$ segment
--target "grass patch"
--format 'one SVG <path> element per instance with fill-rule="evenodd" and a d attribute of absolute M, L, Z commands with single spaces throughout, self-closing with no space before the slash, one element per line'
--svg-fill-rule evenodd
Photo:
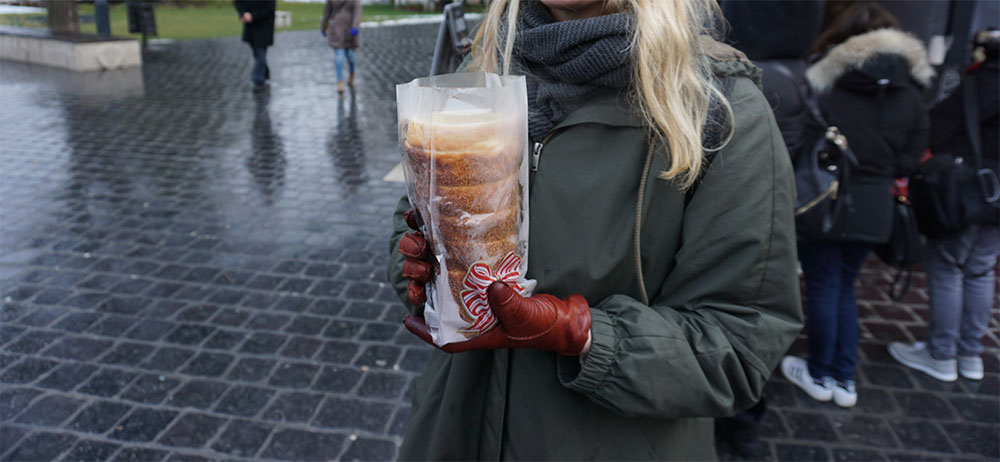
<path fill-rule="evenodd" d="M 242 27 L 232 3 L 228 1 L 214 1 L 205 3 L 176 4 L 157 5 L 155 11 L 156 22 L 159 38 L 184 39 L 209 38 L 241 35 Z M 276 29 L 276 32 L 288 30 L 318 30 L 324 7 L 323 3 L 296 3 L 279 1 L 277 9 L 292 12 L 292 25 L 288 28 Z M 388 5 L 364 5 L 362 13 L 362 21 L 381 21 L 400 18 L 426 15 L 431 13 L 398 10 Z M 13 15 L 0 15 L 0 25 L 27 27 L 47 27 L 45 14 L 17 14 Z M 110 6 L 111 31 L 113 35 L 139 37 L 139 34 L 129 34 L 126 16 L 126 7 L 123 3 Z M 93 18 L 93 5 L 80 3 L 78 7 L 81 32 L 96 33 L 96 25 Z M 466 6 L 466 12 L 482 11 L 482 7 Z"/>

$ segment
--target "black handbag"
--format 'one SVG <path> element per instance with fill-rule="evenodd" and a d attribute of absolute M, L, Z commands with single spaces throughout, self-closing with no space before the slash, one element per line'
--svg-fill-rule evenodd
<path fill-rule="evenodd" d="M 812 119 L 806 129 L 812 132 L 813 142 L 805 142 L 799 152 L 791 153 L 796 185 L 795 217 L 797 234 L 808 239 L 838 240 L 840 232 L 835 227 L 841 223 L 841 215 L 851 207 L 851 197 L 847 189 L 851 171 L 858 163 L 845 137 L 836 126 L 830 125 L 822 114 L 814 98 L 796 82 L 790 70 L 781 64 L 776 64 L 775 68 L 790 79 Z"/>
<path fill-rule="evenodd" d="M 897 193 L 896 200 L 893 210 L 893 221 L 890 239 L 885 243 L 875 247 L 875 253 L 883 262 L 897 270 L 889 287 L 888 294 L 892 300 L 900 300 L 908 291 L 912 276 L 912 265 L 921 261 L 923 257 L 923 245 L 910 202 L 905 195 Z"/>

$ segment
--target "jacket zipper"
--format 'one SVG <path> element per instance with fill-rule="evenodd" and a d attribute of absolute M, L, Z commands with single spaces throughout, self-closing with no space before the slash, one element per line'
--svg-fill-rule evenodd
<path fill-rule="evenodd" d="M 563 130 L 563 128 L 554 129 L 547 133 L 547 134 L 541 142 L 535 142 L 532 147 L 530 171 L 529 172 L 529 190 L 532 185 L 533 187 L 534 177 L 538 169 L 538 168 L 543 148 L 549 142 L 552 137 Z"/>

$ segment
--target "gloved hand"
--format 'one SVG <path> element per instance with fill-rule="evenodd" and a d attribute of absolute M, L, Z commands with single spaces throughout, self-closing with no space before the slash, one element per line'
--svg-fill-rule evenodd
<path fill-rule="evenodd" d="M 400 240 L 398 250 L 405 258 L 402 267 L 402 275 L 410 280 L 407 285 L 408 300 L 416 307 L 426 302 L 426 292 L 425 285 L 433 276 L 433 268 L 429 246 L 422 232 L 414 231 L 403 236 Z M 408 226 L 415 230 L 419 229 L 419 220 L 415 210 L 411 208 L 404 213 L 404 218 Z"/>
<path fill-rule="evenodd" d="M 544 293 L 525 298 L 503 282 L 493 282 L 487 290 L 488 303 L 500 324 L 481 336 L 462 342 L 448 344 L 438 348 L 449 353 L 456 353 L 472 350 L 510 348 L 533 348 L 570 356 L 575 356 L 587 353 L 590 346 L 591 318 L 589 305 L 582 295 L 571 295 L 564 300 Z M 433 345 L 432 338 L 424 319 L 420 317 L 408 316 L 404 320 L 405 327 L 426 342 Z"/>
<path fill-rule="evenodd" d="M 354 36 L 358 36 L 359 32 L 359 31 L 357 28 L 353 27 L 350 29 L 350 33 L 352 37 Z"/>

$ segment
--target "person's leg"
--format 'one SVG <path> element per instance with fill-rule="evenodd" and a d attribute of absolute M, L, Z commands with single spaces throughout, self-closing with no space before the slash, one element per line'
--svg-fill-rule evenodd
<path fill-rule="evenodd" d="M 857 353 L 859 337 L 858 314 L 855 291 L 855 283 L 864 262 L 871 250 L 871 245 L 862 243 L 842 243 L 841 248 L 841 257 L 839 295 L 839 303 L 837 307 L 837 320 L 836 345 L 832 365 L 832 377 L 839 382 L 854 381 L 857 362 Z"/>
<path fill-rule="evenodd" d="M 255 61 L 252 73 L 251 80 L 256 85 L 262 85 L 266 79 L 266 48 L 262 47 L 253 47 L 253 53 Z"/>
<path fill-rule="evenodd" d="M 270 69 L 268 64 L 267 63 L 266 57 L 267 47 L 264 47 L 263 50 L 262 54 L 262 58 L 264 66 L 265 76 L 264 74 L 265 80 L 270 80 Z"/>
<path fill-rule="evenodd" d="M 832 376 L 838 326 L 837 308 L 839 304 L 839 298 L 841 257 L 840 244 L 833 242 L 815 241 L 799 243 L 799 256 L 804 274 L 806 302 L 806 325 L 809 355 L 808 364 L 810 375 L 816 379 Z"/>
<path fill-rule="evenodd" d="M 346 49 L 346 54 L 348 65 L 349 73 L 348 84 L 353 86 L 355 74 L 355 49 L 353 48 Z"/>
<path fill-rule="evenodd" d="M 957 355 L 963 357 L 978 357 L 983 349 L 981 341 L 987 329 L 994 296 L 994 265 L 996 264 L 998 248 L 998 228 L 994 226 L 982 226 L 977 230 L 967 259 L 963 267 L 962 308 L 959 338 L 957 344 Z"/>
<path fill-rule="evenodd" d="M 946 239 L 928 239 L 928 250 L 925 266 L 928 290 L 930 315 L 928 345 L 930 356 L 937 360 L 951 360 L 956 358 L 956 344 L 958 340 L 963 297 L 962 292 L 963 283 L 962 264 L 968 254 L 968 247 L 971 242 L 971 236 L 968 231 L 957 237 Z"/>
<path fill-rule="evenodd" d="M 968 240 L 964 234 L 958 237 L 949 239 L 928 239 L 925 255 L 925 267 L 929 298 L 930 317 L 928 339 L 928 343 L 918 342 L 911 344 L 893 342 L 888 345 L 888 352 L 892 357 L 903 365 L 922 372 L 942 381 L 957 381 L 956 343 L 958 339 L 962 298 L 962 263 L 968 254 Z"/>
<path fill-rule="evenodd" d="M 335 58 L 336 80 L 341 83 L 344 79 L 343 71 L 344 63 L 346 57 L 346 53 L 345 49 L 341 48 L 335 48 L 334 50 Z"/>

